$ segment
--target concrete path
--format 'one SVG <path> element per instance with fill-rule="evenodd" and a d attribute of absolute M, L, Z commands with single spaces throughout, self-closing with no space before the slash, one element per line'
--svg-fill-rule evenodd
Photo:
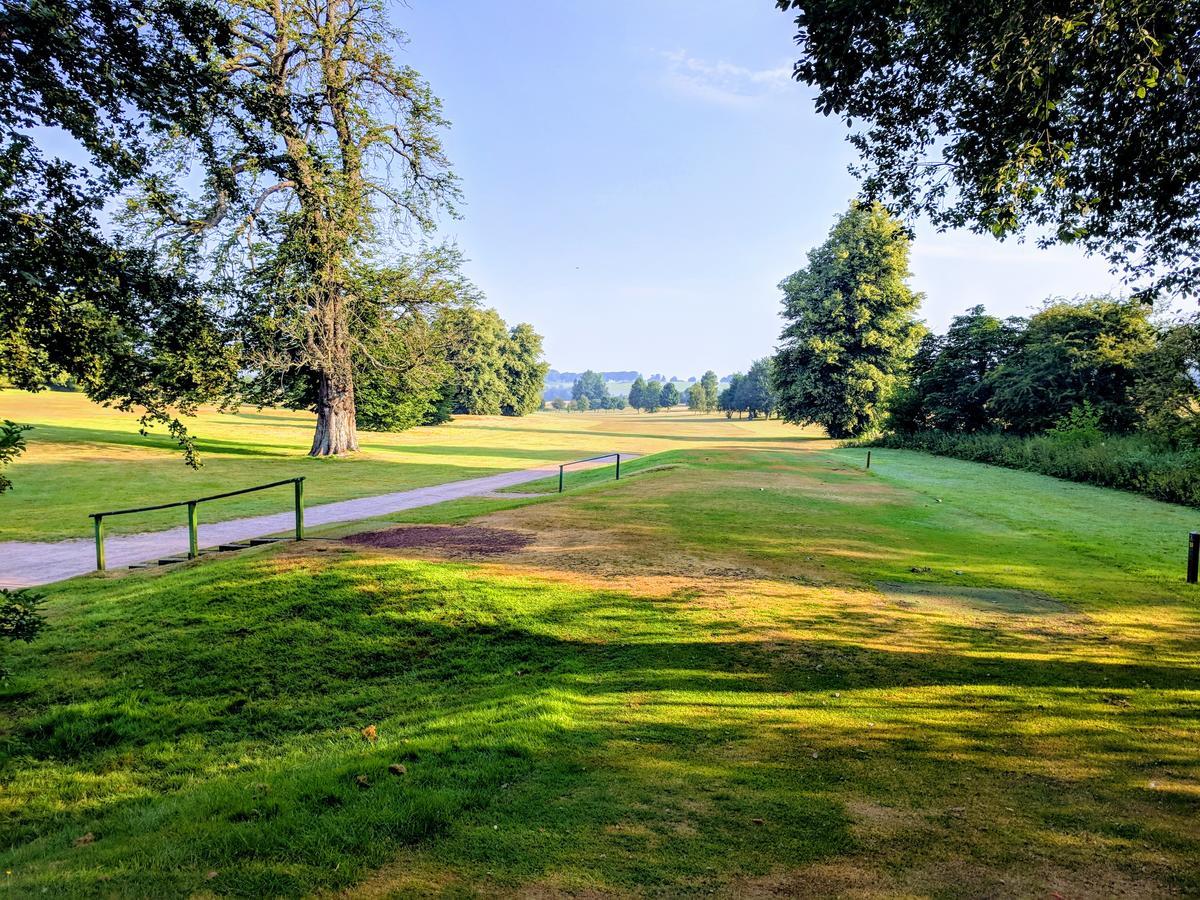
<path fill-rule="evenodd" d="M 531 469 L 451 482 L 433 486 L 307 507 L 305 511 L 306 527 L 360 520 L 467 497 L 486 495 L 499 489 L 557 474 L 558 465 L 549 465 Z M 93 571 L 95 567 L 95 543 L 91 538 L 55 542 L 0 542 L 0 587 L 27 587 L 45 584 Z M 186 526 L 155 532 L 108 536 L 105 542 L 107 567 L 115 569 L 174 555 L 186 555 L 188 539 Z M 294 511 L 204 524 L 202 504 L 200 510 L 199 542 L 201 548 L 293 531 Z"/>

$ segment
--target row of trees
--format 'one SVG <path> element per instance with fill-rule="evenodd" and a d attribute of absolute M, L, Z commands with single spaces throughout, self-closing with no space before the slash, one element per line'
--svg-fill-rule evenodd
<path fill-rule="evenodd" d="M 1029 318 L 998 319 L 979 306 L 956 318 L 944 335 L 930 334 L 915 317 L 921 297 L 908 286 L 910 234 L 880 205 L 853 203 L 833 228 L 828 240 L 809 254 L 808 266 L 783 281 L 785 326 L 772 377 L 780 413 L 790 422 L 822 424 L 834 438 L 859 437 L 886 425 L 895 431 L 998 432 L 1027 435 L 1045 432 L 1071 416 L 1085 415 L 1096 429 L 1112 435 L 1147 430 L 1175 445 L 1200 446 L 1200 322 L 1155 325 L 1152 307 L 1141 300 L 1106 297 L 1051 301 Z"/>
<path fill-rule="evenodd" d="M 929 334 L 920 343 L 906 380 L 889 404 L 888 427 L 904 434 L 932 430 L 959 433 L 998 431 L 1027 435 L 1044 432 L 1081 413 L 1107 434 L 1125 434 L 1140 430 L 1153 433 L 1174 446 L 1200 447 L 1200 323 L 1186 322 L 1155 327 L 1149 306 L 1137 301 L 1100 297 L 1074 301 L 1054 300 L 1029 318 L 998 319 L 978 306 L 955 318 L 944 335 Z"/>
<path fill-rule="evenodd" d="M 774 363 L 770 358 L 764 358 L 753 362 L 747 373 L 736 373 L 731 376 L 727 387 L 721 391 L 718 397 L 717 406 L 729 419 L 736 412 L 740 418 L 744 413 L 751 419 L 762 417 L 770 418 L 776 411 L 778 404 L 778 396 L 775 385 Z"/>
<path fill-rule="evenodd" d="M 313 456 L 355 451 L 359 410 L 374 424 L 416 422 L 433 391 L 452 409 L 526 410 L 532 335 L 511 331 L 501 340 L 493 323 L 474 321 L 477 292 L 464 280 L 454 247 L 422 247 L 440 215 L 455 215 L 460 191 L 442 146 L 445 117 L 427 81 L 391 54 L 403 37 L 390 23 L 390 8 L 374 0 L 281 0 L 266 5 L 250 0 L 13 0 L 5 5 L 0 40 L 0 89 L 15 102 L 0 104 L 0 378 L 30 390 L 70 377 L 94 400 L 145 410 L 144 423 L 163 422 L 195 459 L 182 418 L 203 402 L 301 404 L 317 411 Z M 439 371 L 491 350 L 467 349 L 480 330 L 513 347 L 503 364 L 481 359 L 472 378 L 443 378 Z M 72 137 L 86 158 L 86 166 L 44 153 L 38 141 L 54 128 Z M 118 196 L 126 201 L 116 222 L 104 221 Z"/>
<path fill-rule="evenodd" d="M 664 408 L 669 409 L 679 404 L 682 398 L 674 383 L 669 381 L 664 383 L 654 379 L 647 382 L 640 374 L 631 385 L 628 401 L 629 406 L 636 410 L 652 413 Z"/>

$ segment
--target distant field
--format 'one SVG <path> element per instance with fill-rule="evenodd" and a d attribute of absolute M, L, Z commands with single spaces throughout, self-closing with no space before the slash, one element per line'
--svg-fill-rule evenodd
<path fill-rule="evenodd" d="M 36 426 L 27 436 L 29 449 L 10 469 L 15 488 L 0 499 L 0 540 L 52 540 L 90 535 L 88 513 L 185 499 L 305 475 L 307 503 L 318 503 L 407 489 L 505 471 L 547 465 L 614 450 L 649 453 L 677 447 L 760 441 L 792 443 L 813 438 L 778 422 L 741 422 L 682 413 L 538 414 L 521 418 L 463 416 L 446 425 L 397 433 L 361 433 L 362 452 L 348 459 L 312 459 L 305 456 L 312 437 L 313 415 L 301 412 L 247 409 L 237 414 L 204 413 L 191 424 L 205 465 L 198 471 L 187 469 L 169 437 L 162 434 L 138 435 L 136 416 L 96 406 L 77 393 L 0 391 L 0 417 Z M 205 522 L 288 509 L 290 499 L 283 490 L 249 495 L 203 506 Z M 109 519 L 111 532 L 155 530 L 183 523 L 179 509 Z"/>
<path fill-rule="evenodd" d="M 277 895 L 557 897 L 660 896 L 1150 897 L 1200 894 L 1200 589 L 1182 583 L 1182 549 L 1196 512 L 1113 491 L 908 452 L 876 451 L 868 473 L 861 452 L 744 429 L 714 437 L 723 422 L 628 416 L 602 440 L 659 445 L 665 452 L 633 462 L 619 484 L 587 471 L 564 496 L 459 501 L 393 516 L 394 521 L 465 522 L 486 533 L 524 535 L 528 545 L 498 555 L 465 557 L 437 549 L 376 550 L 331 539 L 381 522 L 325 529 L 326 537 L 158 571 L 85 577 L 52 587 L 46 635 L 9 657 L 17 676 L 0 686 L 1 863 L 12 895 Z M 556 450 L 575 447 L 546 421 L 598 438 L 582 415 L 506 423 L 538 435 Z M 474 421 L 450 431 L 463 442 L 493 434 Z"/>

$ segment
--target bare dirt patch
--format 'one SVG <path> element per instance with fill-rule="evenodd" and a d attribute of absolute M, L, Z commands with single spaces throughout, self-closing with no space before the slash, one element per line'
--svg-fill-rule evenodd
<path fill-rule="evenodd" d="M 520 531 L 471 525 L 456 526 L 420 525 L 398 527 L 352 535 L 343 539 L 346 543 L 378 549 L 411 549 L 434 550 L 449 556 L 492 556 L 519 552 L 533 543 L 533 535 Z"/>

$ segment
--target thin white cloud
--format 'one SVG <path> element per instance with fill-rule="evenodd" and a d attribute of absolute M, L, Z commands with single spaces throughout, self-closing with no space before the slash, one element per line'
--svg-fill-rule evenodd
<path fill-rule="evenodd" d="M 722 105 L 741 106 L 754 103 L 769 95 L 783 91 L 792 85 L 792 66 L 789 62 L 769 69 L 753 69 L 721 60 L 712 62 L 691 56 L 683 49 L 661 53 L 666 65 L 663 81 L 668 88 L 685 96 Z"/>

